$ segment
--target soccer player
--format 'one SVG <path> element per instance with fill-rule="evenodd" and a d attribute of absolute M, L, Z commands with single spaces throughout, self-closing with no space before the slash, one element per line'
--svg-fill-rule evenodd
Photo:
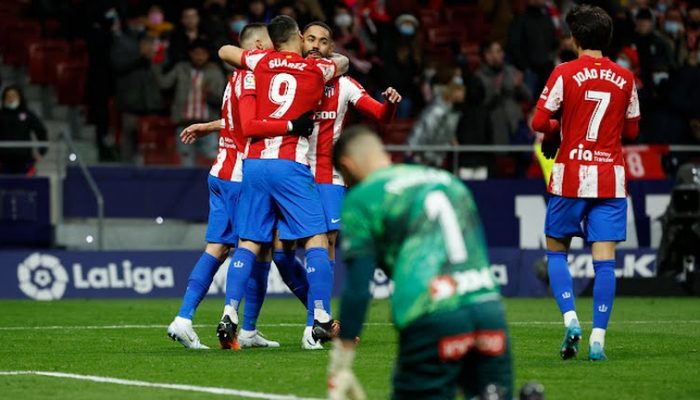
<path fill-rule="evenodd" d="M 255 117 L 238 111 L 240 107 L 246 110 L 255 109 L 254 80 L 250 71 L 234 70 L 225 89 L 222 104 L 222 118 L 206 123 L 194 124 L 186 128 L 181 134 L 182 143 L 190 144 L 214 131 L 220 131 L 219 152 L 217 159 L 210 171 L 208 183 L 210 193 L 208 225 L 206 235 L 207 247 L 191 272 L 180 311 L 168 328 L 168 335 L 188 348 L 203 349 L 209 348 L 202 344 L 192 326 L 192 319 L 199 304 L 207 292 L 218 269 L 228 256 L 230 249 L 237 244 L 238 238 L 234 225 L 234 220 L 242 178 L 242 151 L 245 147 L 246 141 L 241 130 L 243 123 Z M 265 293 L 270 266 L 270 258 L 258 257 L 255 272 L 246 289 L 246 308 L 245 313 L 258 316 Z M 272 44 L 265 25 L 252 23 L 246 26 L 240 34 L 241 47 L 248 49 L 263 49 L 271 48 Z M 254 328 L 247 331 L 242 330 L 239 338 L 240 344 L 244 347 L 279 347 L 279 343 L 267 340 Z M 263 126 L 267 132 L 279 134 L 287 131 L 290 126 L 282 126 L 281 131 L 277 126 Z"/>
<path fill-rule="evenodd" d="M 615 292 L 615 244 L 626 239 L 627 210 L 624 162 L 621 145 L 621 137 L 634 139 L 638 132 L 639 106 L 634 77 L 631 72 L 603 56 L 602 52 L 609 44 L 612 34 L 612 20 L 601 8 L 584 5 L 573 9 L 566 18 L 578 50 L 578 59 L 557 66 L 551 75 L 540 97 L 532 124 L 534 129 L 545 134 L 542 146 L 543 153 L 549 158 L 556 157 L 548 187 L 550 197 L 547 208 L 545 228 L 550 286 L 564 319 L 565 337 L 560 349 L 561 358 L 568 359 L 576 356 L 582 333 L 575 307 L 572 280 L 566 261 L 572 236 L 582 236 L 592 244 L 592 254 L 595 277 L 593 292 L 593 326 L 589 343 L 589 360 L 605 360 L 605 334 L 612 309 Z M 561 122 L 551 117 L 561 111 Z"/>
<path fill-rule="evenodd" d="M 491 383 L 500 386 L 509 400 L 512 396 L 512 369 L 506 324 L 498 287 L 491 273 L 487 250 L 476 206 L 468 189 L 454 176 L 444 171 L 422 166 L 392 165 L 378 137 L 364 126 L 347 129 L 336 143 L 333 157 L 336 168 L 341 171 L 350 188 L 342 207 L 342 253 L 347 265 L 346 285 L 342 296 L 340 316 L 343 323 L 339 339 L 334 340 L 329 367 L 329 394 L 331 399 L 364 399 L 360 385 L 352 372 L 356 336 L 360 332 L 370 298 L 369 287 L 376 267 L 382 268 L 393 280 L 392 319 L 399 331 L 399 352 L 393 382 L 393 399 L 453 399 L 459 386 L 467 399 L 479 394 Z"/>
<path fill-rule="evenodd" d="M 317 340 L 330 335 L 332 322 L 330 303 L 332 287 L 325 220 L 320 201 L 307 161 L 308 139 L 302 136 L 288 135 L 274 138 L 251 138 L 247 147 L 243 181 L 237 214 L 240 240 L 228 270 L 225 309 L 217 331 L 222 346 L 232 342 L 238 325 L 238 309 L 255 260 L 263 244 L 272 242 L 273 225 L 278 221 L 279 237 L 284 240 L 301 240 L 306 250 L 307 274 L 309 285 L 307 307 L 314 310 L 314 335 Z M 321 99 L 324 83 L 347 70 L 348 62 L 346 57 L 335 57 L 333 61 L 302 58 L 302 36 L 295 21 L 287 16 L 277 16 L 267 27 L 276 51 L 252 52 L 232 46 L 223 46 L 219 52 L 220 58 L 230 64 L 253 70 L 256 82 L 257 115 L 260 120 L 295 119 L 315 108 Z"/>
<path fill-rule="evenodd" d="M 327 228 L 329 259 L 333 271 L 335 263 L 335 246 L 341 220 L 340 209 L 346 190 L 342 177 L 332 166 L 332 152 L 334 143 L 342 133 L 350 104 L 367 117 L 379 122 L 390 122 L 395 114 L 396 106 L 401 100 L 400 94 L 390 86 L 381 94 L 386 101 L 382 104 L 369 96 L 361 85 L 350 77 L 341 76 L 326 83 L 320 105 L 315 110 L 315 128 L 309 139 L 309 149 L 307 156 L 321 200 Z M 273 258 L 285 282 L 301 300 L 306 297 L 308 283 L 304 275 L 297 273 L 301 267 L 295 256 L 295 242 L 283 242 L 276 240 Z M 303 56 L 317 59 L 330 57 L 333 52 L 332 32 L 330 27 L 321 21 L 309 23 L 303 30 Z M 314 319 L 313 308 L 309 308 L 307 318 L 307 324 L 301 341 L 303 349 L 322 349 L 322 343 L 313 339 L 312 328 Z"/>

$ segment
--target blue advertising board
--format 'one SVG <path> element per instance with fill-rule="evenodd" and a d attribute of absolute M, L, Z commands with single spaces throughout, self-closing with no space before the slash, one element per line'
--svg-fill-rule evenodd
<path fill-rule="evenodd" d="M 54 251 L 19 250 L 15 251 L 0 251 L 0 298 L 47 300 L 75 298 L 131 298 L 180 297 L 184 292 L 191 269 L 202 253 L 198 251 Z M 502 288 L 503 295 L 509 297 L 547 296 L 547 285 L 536 272 L 542 265 L 544 254 L 543 250 L 525 250 L 496 247 L 490 249 L 491 270 Z M 618 251 L 616 275 L 621 279 L 654 277 L 656 270 L 654 249 L 637 249 Z M 594 275 L 590 253 L 573 251 L 569 258 L 570 270 L 574 279 L 577 293 L 583 291 L 589 284 Z M 371 288 L 376 298 L 386 298 L 391 294 L 392 283 L 381 271 L 377 270 Z M 267 294 L 275 296 L 291 296 L 275 267 L 271 269 Z M 210 295 L 222 295 L 225 291 L 227 261 L 219 270 L 209 290 Z M 334 291 L 337 295 L 342 287 L 344 279 L 344 266 L 340 261 L 336 267 Z"/>

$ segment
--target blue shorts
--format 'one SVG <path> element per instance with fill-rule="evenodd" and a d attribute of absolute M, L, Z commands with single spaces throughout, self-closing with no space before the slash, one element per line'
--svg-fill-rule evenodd
<path fill-rule="evenodd" d="M 617 242 L 626 240 L 627 216 L 627 200 L 623 198 L 605 199 L 585 198 L 568 198 L 553 195 L 549 198 L 545 223 L 545 234 L 553 238 L 564 239 L 576 236 L 583 237 L 588 243 L 604 241 L 613 241 Z"/>
<path fill-rule="evenodd" d="M 241 189 L 241 183 L 224 180 L 210 175 L 208 176 L 209 196 L 209 209 L 208 224 L 205 238 L 208 243 L 214 243 L 227 244 L 233 246 L 238 245 L 238 236 L 235 228 L 234 219 Z"/>
<path fill-rule="evenodd" d="M 346 193 L 346 189 L 344 186 L 332 184 L 317 184 L 317 188 L 319 193 L 325 217 L 328 232 L 340 230 L 342 203 Z"/>
<path fill-rule="evenodd" d="M 251 159 L 243 161 L 243 180 L 237 215 L 237 227 L 240 238 L 262 243 L 272 242 L 273 227 L 277 224 L 280 240 L 295 240 L 325 233 L 327 229 L 319 194 L 309 167 L 293 161 L 277 159 Z"/>

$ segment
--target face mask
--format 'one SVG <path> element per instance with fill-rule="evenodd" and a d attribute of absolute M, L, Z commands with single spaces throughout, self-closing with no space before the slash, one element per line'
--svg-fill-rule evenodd
<path fill-rule="evenodd" d="M 664 25 L 664 29 L 668 34 L 676 36 L 681 30 L 682 28 L 682 24 L 676 21 L 665 21 Z"/>
<path fill-rule="evenodd" d="M 667 5 L 665 4 L 660 3 L 657 5 L 657 9 L 661 14 L 665 14 L 665 13 L 667 9 Z"/>
<path fill-rule="evenodd" d="M 456 76 L 452 79 L 452 83 L 460 85 L 463 85 L 464 82 L 462 77 L 460 76 Z"/>
<path fill-rule="evenodd" d="M 631 64 L 629 60 L 625 59 L 619 59 L 619 57 L 616 61 L 617 64 L 626 69 L 631 70 Z"/>
<path fill-rule="evenodd" d="M 409 24 L 404 24 L 399 27 L 399 31 L 402 35 L 407 36 L 413 36 L 415 33 L 415 28 L 413 25 Z"/>
<path fill-rule="evenodd" d="M 349 28 L 352 24 L 352 17 L 348 14 L 340 14 L 335 16 L 334 21 L 335 25 L 340 28 Z"/>
<path fill-rule="evenodd" d="M 669 76 L 667 72 L 663 71 L 659 72 L 657 72 L 653 73 L 652 77 L 654 84 L 654 85 L 658 86 L 659 84 L 665 80 L 667 80 Z"/>
<path fill-rule="evenodd" d="M 164 18 L 162 13 L 158 12 L 150 12 L 148 16 L 149 23 L 152 25 L 158 25 L 162 23 L 163 23 Z"/>
<path fill-rule="evenodd" d="M 241 34 L 240 33 L 247 24 L 247 20 L 238 20 L 230 22 L 230 27 L 231 31 L 237 34 Z"/>
<path fill-rule="evenodd" d="M 14 102 L 5 103 L 4 106 L 7 109 L 14 110 L 18 108 L 20 104 L 20 102 L 18 101 L 12 101 Z"/>

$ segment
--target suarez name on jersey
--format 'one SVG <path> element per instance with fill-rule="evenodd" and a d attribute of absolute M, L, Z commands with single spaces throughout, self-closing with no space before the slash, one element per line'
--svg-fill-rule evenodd
<path fill-rule="evenodd" d="M 626 198 L 625 169 L 621 141 L 625 120 L 634 120 L 640 118 L 639 105 L 633 73 L 606 58 L 583 56 L 576 60 L 561 64 L 554 69 L 538 101 L 537 108 L 552 115 L 561 110 L 561 145 L 552 170 L 548 191 L 557 196 L 580 198 Z"/>
<path fill-rule="evenodd" d="M 263 51 L 245 51 L 242 58 L 244 67 L 254 72 L 256 83 L 257 119 L 281 119 L 292 120 L 317 107 L 323 94 L 324 84 L 335 76 L 335 65 L 332 61 L 320 59 L 305 59 L 296 53 L 269 50 Z M 294 161 L 307 165 L 308 139 L 294 135 L 286 135 L 263 139 L 254 139 L 250 141 L 246 154 L 246 158 L 285 159 Z"/>
<path fill-rule="evenodd" d="M 255 82 L 252 72 L 235 68 L 229 79 L 223 96 L 221 114 L 222 125 L 219 136 L 219 149 L 216 161 L 210 170 L 210 174 L 221 179 L 239 182 L 242 181 L 242 161 L 244 157 L 243 152 L 247 143 L 242 131 L 239 109 L 239 100 L 243 95 L 255 95 Z"/>

